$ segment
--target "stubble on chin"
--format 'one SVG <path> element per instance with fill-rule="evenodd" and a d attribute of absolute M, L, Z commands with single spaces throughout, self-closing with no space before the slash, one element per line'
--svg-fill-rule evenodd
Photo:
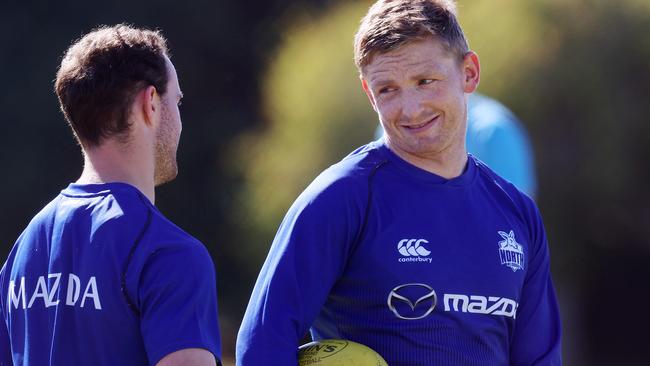
<path fill-rule="evenodd" d="M 155 148 L 155 158 L 154 181 L 155 185 L 158 186 L 171 181 L 176 178 L 178 171 L 178 167 L 176 158 L 176 154 L 178 143 L 174 140 L 172 131 L 170 129 L 170 125 L 168 121 L 164 121 L 157 134 Z"/>
<path fill-rule="evenodd" d="M 171 151 L 173 146 L 162 143 L 163 144 L 157 144 L 156 149 L 156 160 L 154 174 L 154 181 L 156 186 L 158 186 L 171 181 L 175 179 L 178 173 L 178 168 L 175 151 Z"/>

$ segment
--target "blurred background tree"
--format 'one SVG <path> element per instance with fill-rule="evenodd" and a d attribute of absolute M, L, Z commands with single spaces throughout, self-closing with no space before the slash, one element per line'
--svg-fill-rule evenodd
<path fill-rule="evenodd" d="M 180 174 L 176 181 L 158 189 L 157 204 L 163 213 L 206 244 L 217 265 L 221 321 L 225 355 L 233 354 L 235 335 L 255 279 L 282 216 L 297 195 L 323 169 L 371 139 L 378 121 L 361 89 L 352 58 L 352 36 L 370 1 L 301 1 L 179 2 L 164 0 L 148 3 L 64 1 L 59 3 L 8 0 L 0 13 L 0 69 L 2 120 L 0 128 L 3 195 L 0 199 L 0 236 L 3 259 L 31 216 L 80 173 L 82 159 L 59 111 L 51 86 L 62 52 L 76 38 L 97 25 L 124 22 L 162 29 L 168 38 L 185 97 L 182 111 L 184 126 L 179 153 Z M 650 348 L 646 347 L 650 318 L 647 308 L 650 255 L 650 128 L 649 119 L 650 75 L 650 3 L 646 0 L 459 0 L 460 19 L 472 48 L 478 52 L 482 63 L 481 92 L 501 100 L 523 120 L 533 141 L 539 178 L 538 201 L 547 226 L 565 328 L 564 352 L 566 364 L 605 365 L 637 365 L 650 363 Z"/>

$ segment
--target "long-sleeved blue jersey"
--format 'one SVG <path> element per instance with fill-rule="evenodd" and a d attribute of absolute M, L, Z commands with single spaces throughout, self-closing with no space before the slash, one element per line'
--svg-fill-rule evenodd
<path fill-rule="evenodd" d="M 342 338 L 365 344 L 377 351 L 391 365 L 560 365 L 560 324 L 558 308 L 549 270 L 549 253 L 542 221 L 533 201 L 470 155 L 463 175 L 452 179 L 445 179 L 406 163 L 379 141 L 362 147 L 325 171 L 301 194 L 284 218 L 256 284 L 239 333 L 237 347 L 237 364 L 244 366 L 266 364 L 297 365 L 296 347 L 310 327 L 313 339 Z"/>

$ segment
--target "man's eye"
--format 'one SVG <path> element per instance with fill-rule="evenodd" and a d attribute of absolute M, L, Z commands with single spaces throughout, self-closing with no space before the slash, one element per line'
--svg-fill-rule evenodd
<path fill-rule="evenodd" d="M 419 85 L 425 85 L 433 83 L 435 81 L 432 79 L 422 79 L 419 81 Z"/>
<path fill-rule="evenodd" d="M 394 88 L 390 87 L 384 87 L 379 90 L 379 94 L 385 94 L 395 90 Z"/>

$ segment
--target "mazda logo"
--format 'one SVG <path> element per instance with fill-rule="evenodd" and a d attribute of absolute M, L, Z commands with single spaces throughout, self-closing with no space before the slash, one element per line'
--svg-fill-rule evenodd
<path fill-rule="evenodd" d="M 437 303 L 437 296 L 433 288 L 425 284 L 419 283 L 411 283 L 400 285 L 390 291 L 387 301 L 389 309 L 399 318 L 405 320 L 416 320 L 424 318 L 430 314 L 434 309 Z M 400 303 L 404 303 L 410 307 L 412 314 L 401 314 L 398 310 L 396 305 Z M 427 304 L 426 311 L 420 315 L 416 315 L 415 308 L 420 304 Z M 415 292 L 420 293 L 424 292 L 425 294 L 413 300 L 407 296 L 414 297 L 411 295 Z M 402 313 L 405 311 L 403 305 L 401 308 Z"/>

